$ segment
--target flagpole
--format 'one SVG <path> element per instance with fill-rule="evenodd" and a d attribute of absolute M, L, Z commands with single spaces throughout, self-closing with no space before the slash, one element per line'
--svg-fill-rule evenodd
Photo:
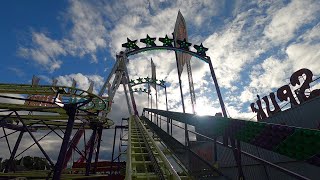
<path fill-rule="evenodd" d="M 167 93 L 166 86 L 164 86 L 165 90 L 165 94 L 166 104 L 166 111 L 168 111 L 168 106 Z M 167 132 L 169 135 L 169 119 L 167 116 Z"/>
<path fill-rule="evenodd" d="M 158 109 L 158 100 L 157 85 L 156 74 L 156 70 L 155 65 L 151 57 L 151 64 L 152 76 L 151 80 L 153 81 L 151 81 L 153 88 L 154 88 L 156 93 L 155 92 L 156 98 L 156 109 Z M 158 127 L 159 125 L 159 123 L 158 116 L 159 115 L 155 114 L 155 120 Z M 160 127 L 161 129 L 161 126 Z"/>
<path fill-rule="evenodd" d="M 185 112 L 185 107 L 183 94 L 182 87 L 181 78 L 181 74 L 179 73 L 181 73 L 179 69 L 179 65 L 177 57 L 178 57 L 177 54 L 176 50 L 175 52 L 176 62 L 178 73 L 179 84 L 180 88 L 181 100 L 183 111 L 184 114 Z M 188 146 L 189 142 L 188 132 L 187 125 L 185 122 L 185 146 Z M 176 43 L 174 33 L 172 33 L 174 41 L 174 47 L 176 47 Z"/>
<path fill-rule="evenodd" d="M 152 105 L 152 93 L 151 95 L 151 103 L 150 101 L 151 105 L 151 110 L 153 108 Z M 152 116 L 153 116 L 151 112 L 151 122 L 153 122 L 153 120 Z"/>
<path fill-rule="evenodd" d="M 222 112 L 224 117 L 228 117 L 226 111 L 225 105 L 221 94 L 217 79 L 215 75 L 215 73 L 212 65 L 211 58 L 208 62 L 210 70 L 211 75 L 215 85 L 216 90 L 218 97 L 219 102 L 221 107 Z"/>
<path fill-rule="evenodd" d="M 149 103 L 149 99 L 150 93 L 149 95 L 150 91 L 150 85 L 148 81 L 148 93 L 147 91 L 148 95 L 148 108 L 150 108 Z"/>
<path fill-rule="evenodd" d="M 155 86 L 156 96 L 156 109 L 158 109 L 158 99 L 157 86 L 156 82 L 154 82 Z M 156 115 L 157 124 L 159 127 L 158 116 L 158 115 Z M 161 125 L 160 123 L 160 127 L 161 129 Z"/>
<path fill-rule="evenodd" d="M 148 80 L 148 108 L 150 108 L 151 101 L 149 102 L 150 99 L 150 95 L 151 95 L 150 84 Z M 149 114 L 150 115 L 150 112 L 148 111 L 148 117 L 150 118 Z M 152 110 L 152 107 L 151 107 Z M 152 99 L 151 100 L 152 100 Z"/>

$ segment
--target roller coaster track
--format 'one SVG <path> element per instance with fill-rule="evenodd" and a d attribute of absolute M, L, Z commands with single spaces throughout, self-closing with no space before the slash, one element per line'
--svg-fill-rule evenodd
<path fill-rule="evenodd" d="M 194 178 L 195 179 L 228 179 L 228 177 L 224 177 L 224 176 L 218 169 L 214 167 L 209 163 L 205 161 L 205 160 L 178 141 L 163 130 L 154 123 L 152 122 L 147 118 L 143 116 L 141 118 L 152 131 L 153 132 L 158 136 L 177 157 L 183 164 L 187 169 L 190 176 Z"/>
<path fill-rule="evenodd" d="M 180 177 L 174 169 L 166 157 L 160 149 L 150 134 L 150 133 L 140 119 L 136 116 L 131 116 L 129 122 L 129 136 L 127 154 L 126 177 L 127 180 L 134 179 L 170 179 L 174 180 L 181 179 L 187 179 L 187 176 Z"/>

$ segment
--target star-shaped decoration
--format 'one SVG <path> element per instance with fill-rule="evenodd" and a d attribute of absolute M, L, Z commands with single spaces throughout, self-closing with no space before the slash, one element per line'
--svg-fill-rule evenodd
<path fill-rule="evenodd" d="M 157 79 L 152 79 L 152 83 L 157 84 Z"/>
<path fill-rule="evenodd" d="M 130 40 L 128 37 L 127 39 L 127 43 L 122 44 L 122 48 L 123 47 L 130 49 L 138 49 L 140 48 L 136 45 L 137 41 L 138 40 Z"/>
<path fill-rule="evenodd" d="M 198 54 L 202 56 L 206 56 L 206 51 L 208 51 L 208 48 L 204 47 L 202 43 L 201 42 L 200 46 L 196 45 L 194 45 L 194 47 L 197 51 L 197 55 Z"/>
<path fill-rule="evenodd" d="M 191 45 L 191 43 L 187 42 L 185 38 L 183 41 L 179 40 L 177 40 L 177 42 L 180 46 L 180 48 L 187 50 L 189 50 L 189 48 Z"/>
<path fill-rule="evenodd" d="M 165 82 L 164 80 L 160 80 L 160 85 L 164 86 Z"/>
<path fill-rule="evenodd" d="M 172 42 L 173 44 L 173 39 L 170 39 L 166 34 L 165 38 L 159 38 L 159 42 L 160 40 L 163 44 L 163 46 L 166 46 L 173 47 Z"/>
<path fill-rule="evenodd" d="M 150 82 L 150 78 L 148 77 L 143 79 L 147 80 L 146 81 L 146 82 Z"/>
<path fill-rule="evenodd" d="M 140 77 L 136 80 L 140 83 L 142 83 L 143 79 Z"/>
<path fill-rule="evenodd" d="M 155 38 L 150 38 L 148 34 L 147 33 L 147 37 L 144 39 L 140 39 L 140 43 L 141 42 L 147 45 L 148 46 L 155 46 L 157 45 L 153 42 L 157 39 Z"/>
<path fill-rule="evenodd" d="M 130 84 L 135 84 L 135 80 L 131 79 L 130 82 Z"/>

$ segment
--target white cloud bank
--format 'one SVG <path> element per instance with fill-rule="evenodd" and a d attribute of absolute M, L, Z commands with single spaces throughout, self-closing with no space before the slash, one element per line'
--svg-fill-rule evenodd
<path fill-rule="evenodd" d="M 56 77 L 56 78 L 58 81 L 58 85 L 71 86 L 72 84 L 73 78 L 76 82 L 76 87 L 80 89 L 87 90 L 88 90 L 89 87 L 91 82 L 94 82 L 94 86 L 93 93 L 97 94 L 103 84 L 103 77 L 102 77 L 98 75 L 85 75 L 81 73 L 75 73 L 77 74 L 72 74 L 60 76 Z"/>
<path fill-rule="evenodd" d="M 67 53 L 59 42 L 55 40 L 48 38 L 45 34 L 41 33 L 32 32 L 31 37 L 32 35 L 32 47 L 30 48 L 20 47 L 18 50 L 18 54 L 24 58 L 34 60 L 35 62 L 51 72 L 61 67 L 62 61 L 56 58 L 61 55 L 66 55 L 66 52 Z"/>
<path fill-rule="evenodd" d="M 256 94 L 266 95 L 274 89 L 286 83 L 287 79 L 292 73 L 300 68 L 310 68 L 315 75 L 319 75 L 319 51 L 319 1 L 313 0 L 304 1 L 292 0 L 286 4 L 282 1 L 269 2 L 265 1 L 238 2 L 230 7 L 227 1 L 112 1 L 107 3 L 102 1 L 97 2 L 85 1 L 70 1 L 70 5 L 63 14 L 67 23 L 71 24 L 64 37 L 57 40 L 49 38 L 47 34 L 40 32 L 32 32 L 32 47 L 20 47 L 19 53 L 24 57 L 33 59 L 39 64 L 52 71 L 62 67 L 62 57 L 69 56 L 82 57 L 88 55 L 93 63 L 99 59 L 96 54 L 99 50 L 106 48 L 113 54 L 122 50 L 121 44 L 125 42 L 127 37 L 131 39 L 143 39 L 147 34 L 158 37 L 171 34 L 179 8 L 186 20 L 189 33 L 189 41 L 199 43 L 203 41 L 205 46 L 209 48 L 207 54 L 211 57 L 222 92 L 230 113 L 233 117 L 245 115 L 250 113 L 246 103 L 254 101 Z M 181 111 L 180 97 L 173 53 L 158 52 L 146 53 L 130 57 L 131 61 L 129 68 L 131 78 L 150 76 L 150 69 L 149 61 L 152 57 L 157 65 L 158 79 L 164 79 L 172 85 L 168 88 L 170 107 Z M 206 64 L 193 59 L 192 63 L 196 93 L 199 107 L 213 105 L 213 110 L 207 113 L 215 114 L 218 106 L 212 81 Z M 61 82 L 69 83 L 73 77 L 83 80 L 80 87 L 87 87 L 89 81 L 83 78 L 81 73 L 60 77 Z M 188 85 L 186 81 L 186 74 L 183 74 L 183 88 L 188 100 Z M 186 99 L 188 112 L 191 106 Z M 208 102 L 201 101 L 203 97 L 207 98 Z M 96 80 L 101 84 L 103 79 Z M 121 97 L 119 101 L 125 101 Z"/>
<path fill-rule="evenodd" d="M 316 0 L 304 0 L 302 1 L 298 0 L 294 0 L 286 6 L 280 9 L 272 15 L 272 20 L 270 24 L 265 28 L 264 32 L 267 37 L 273 41 L 277 43 L 281 43 L 290 41 L 296 36 L 297 32 L 303 25 L 307 24 L 316 19 L 319 14 L 320 8 L 320 2 Z"/>

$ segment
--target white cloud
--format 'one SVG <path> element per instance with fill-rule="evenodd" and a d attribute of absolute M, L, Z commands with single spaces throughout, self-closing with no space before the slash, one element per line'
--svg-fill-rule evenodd
<path fill-rule="evenodd" d="M 319 3 L 315 1 L 293 1 L 287 4 L 281 1 L 272 2 L 260 1 L 245 2 L 239 0 L 234 6 L 228 7 L 227 2 L 216 1 L 118 1 L 108 2 L 70 1 L 70 6 L 64 14 L 66 21 L 70 27 L 60 40 L 52 40 L 42 33 L 34 33 L 40 37 L 43 36 L 42 41 L 46 40 L 54 46 L 54 51 L 50 49 L 50 55 L 37 51 L 40 47 L 47 50 L 46 44 L 40 43 L 34 39 L 34 43 L 39 45 L 32 48 L 20 48 L 20 53 L 30 58 L 34 56 L 38 64 L 45 64 L 52 71 L 59 68 L 62 62 L 56 59 L 68 55 L 79 57 L 88 56 L 91 62 L 100 61 L 96 53 L 106 47 L 112 55 L 122 50 L 121 44 L 126 42 L 128 36 L 131 40 L 145 38 L 147 33 L 152 37 L 160 37 L 167 34 L 171 37 L 178 10 L 180 9 L 185 18 L 189 32 L 189 41 L 195 43 L 204 42 L 204 46 L 209 48 L 207 54 L 211 57 L 219 84 L 222 88 L 228 109 L 232 117 L 236 115 L 243 117 L 249 117 L 248 109 L 242 105 L 255 99 L 256 94 L 267 94 L 273 89 L 279 87 L 287 82 L 287 78 L 298 68 L 306 67 L 311 69 L 315 74 L 319 74 L 317 60 L 319 56 L 319 24 L 308 29 L 303 28 L 306 24 L 312 26 L 319 10 Z M 150 61 L 152 57 L 157 67 L 157 78 L 166 80 L 170 85 L 168 89 L 169 106 L 171 110 L 181 111 L 180 95 L 174 53 L 167 51 L 157 51 L 153 52 L 147 52 L 130 57 L 130 63 L 128 67 L 131 78 L 151 76 Z M 205 63 L 193 58 L 191 62 L 198 107 L 207 107 L 213 109 L 218 107 L 218 103 L 208 67 Z M 103 82 L 103 78 L 99 76 L 94 77 L 78 73 L 58 77 L 63 85 L 71 85 L 71 79 L 75 78 L 78 82 L 80 88 L 87 89 L 89 85 L 88 77 L 94 80 L 100 87 Z M 119 93 L 115 98 L 114 110 L 115 115 L 110 114 L 118 118 L 127 111 L 123 91 L 119 89 Z M 182 77 L 187 112 L 191 112 L 190 99 L 188 93 L 189 89 L 187 81 L 186 70 L 185 68 Z M 136 95 L 140 108 L 147 106 L 146 95 Z M 226 8 L 234 9 L 231 14 L 224 15 Z M 159 98 L 160 108 L 164 108 L 164 99 Z M 214 24 L 216 18 L 221 20 Z M 138 46 L 144 46 L 139 41 Z"/>
<path fill-rule="evenodd" d="M 281 7 L 281 3 L 274 4 L 259 2 L 258 7 L 248 9 L 245 5 L 234 18 L 226 21 L 226 25 L 218 31 L 208 36 L 204 42 L 205 46 L 209 47 L 208 55 L 210 55 L 214 65 L 219 84 L 222 87 L 235 92 L 240 92 L 240 97 L 224 98 L 233 105 L 230 105 L 233 114 L 238 114 L 244 110 L 234 107 L 241 104 L 253 100 L 256 94 L 263 93 L 267 93 L 273 87 L 278 87 L 291 73 L 287 71 L 292 69 L 292 65 L 285 60 L 279 59 L 276 56 L 267 58 L 262 63 L 254 61 L 264 53 L 268 52 L 273 46 L 271 42 L 264 36 L 264 28 L 274 18 L 273 13 L 277 12 Z M 117 48 L 112 50 L 117 51 L 121 50 L 119 44 L 126 42 L 125 38 L 140 39 L 142 34 L 156 32 L 156 34 L 165 34 L 168 30 L 169 25 L 175 23 L 170 20 L 169 16 L 175 16 L 176 12 L 174 6 L 163 10 L 154 16 L 150 17 L 140 18 L 147 13 L 144 11 L 140 14 L 134 13 L 130 13 L 131 17 L 123 16 L 112 32 L 112 41 L 111 46 Z M 160 53 L 147 53 L 147 55 L 138 55 L 134 59 L 148 59 L 153 58 L 157 66 L 161 70 L 160 76 L 165 78 L 165 80 L 171 83 L 168 93 L 170 105 L 174 110 L 181 111 L 180 96 L 174 63 L 163 63 L 163 58 L 170 59 L 172 58 L 171 54 L 166 58 L 165 53 Z M 212 98 L 212 95 L 208 95 L 208 91 L 205 93 L 204 89 L 208 89 L 210 83 L 212 88 L 211 79 L 208 75 L 207 65 L 201 65 L 197 61 L 193 61 L 194 75 L 195 89 L 201 91 L 197 95 L 199 99 L 204 96 Z M 130 60 L 136 63 L 129 65 L 129 70 L 133 77 L 141 76 L 150 74 L 150 67 L 146 60 Z M 185 99 L 187 106 L 187 113 L 190 109 L 188 90 L 189 90 L 186 75 L 182 76 Z M 261 81 L 269 81 L 273 74 L 272 69 L 274 65 L 281 66 L 277 63 L 283 64 L 283 66 L 278 68 L 276 76 L 272 77 L 271 82 L 271 86 L 266 84 L 263 92 L 260 89 Z M 182 11 L 189 26 L 190 24 L 190 13 L 184 13 L 182 7 Z M 239 83 L 243 78 L 242 74 L 249 75 L 249 81 Z M 159 28 L 158 27 L 166 18 L 168 26 Z M 244 113 L 250 113 L 245 108 Z M 253 78 L 254 75 L 259 77 L 256 79 Z M 185 7 L 189 7 L 187 1 Z M 203 106 L 200 100 L 198 104 Z M 197 42 L 201 39 L 196 37 Z M 174 28 L 170 26 L 169 31 Z M 244 71 L 253 73 L 245 73 Z M 201 21 L 195 21 L 196 23 Z"/>
<path fill-rule="evenodd" d="M 248 110 L 250 109 L 243 110 L 239 105 L 238 107 L 236 106 L 226 104 L 226 108 L 227 112 L 230 116 L 231 118 L 238 119 L 243 119 L 248 120 L 255 121 L 254 115 L 256 115 Z"/>
<path fill-rule="evenodd" d="M 309 34 L 303 34 L 301 38 L 305 40 L 301 42 L 289 45 L 284 51 L 285 55 L 285 59 L 278 59 L 274 57 L 271 57 L 265 60 L 260 64 L 255 65 L 252 69 L 254 69 L 250 74 L 250 79 L 251 81 L 249 85 L 245 87 L 244 91 L 241 93 L 240 100 L 243 102 L 249 102 L 255 100 L 257 94 L 263 95 L 268 95 L 274 89 L 276 89 L 286 84 L 289 84 L 289 79 L 291 75 L 296 71 L 300 69 L 305 68 L 310 69 L 313 73 L 315 77 L 320 76 L 320 65 L 318 62 L 320 55 L 319 51 L 320 45 L 311 43 L 316 39 L 308 37 L 315 35 L 315 31 L 311 30 Z"/>
<path fill-rule="evenodd" d="M 110 33 L 110 41 L 111 39 L 110 48 L 112 53 L 122 51 L 121 44 L 126 42 L 126 38 L 135 39 L 139 39 L 144 38 L 147 34 L 158 37 L 172 34 L 178 10 L 180 10 L 186 19 L 188 30 L 192 26 L 197 29 L 202 29 L 202 25 L 207 25 L 203 22 L 210 22 L 212 16 L 218 15 L 221 11 L 223 4 L 219 1 L 207 1 L 205 0 L 196 2 L 191 0 L 185 1 L 167 1 L 163 2 L 153 1 L 145 2 L 147 1 L 133 1 L 129 3 L 126 1 L 117 1 L 117 3 L 109 3 L 105 5 L 105 15 L 115 24 Z M 164 8 L 159 8 L 162 4 Z"/>
<path fill-rule="evenodd" d="M 252 68 L 254 69 L 250 74 L 250 80 L 251 80 L 250 84 L 246 87 L 244 89 L 239 98 L 240 98 L 241 102 L 250 102 L 257 98 L 256 97 L 257 94 L 261 95 L 265 95 L 269 94 L 272 90 L 273 88 L 277 88 L 289 83 L 288 79 L 293 72 L 288 70 L 292 69 L 291 68 L 290 65 L 286 61 L 282 62 L 282 61 L 271 57 L 265 60 L 264 60 L 262 64 L 259 64 Z"/>
<path fill-rule="evenodd" d="M 18 53 L 21 57 L 32 60 L 46 69 L 50 72 L 52 72 L 57 69 L 59 69 L 62 63 L 62 61 L 57 59 L 58 57 L 62 55 L 66 55 L 66 52 L 59 42 L 55 40 L 53 40 L 48 37 L 43 33 L 40 33 L 32 32 L 32 38 L 31 47 L 27 48 L 25 47 L 21 47 L 18 49 Z"/>
<path fill-rule="evenodd" d="M 76 1 L 70 1 L 70 6 L 67 11 L 65 15 L 66 19 L 71 22 L 72 26 L 71 30 L 68 34 L 69 36 L 65 38 L 61 42 L 67 50 L 71 55 L 81 57 L 87 54 L 90 54 L 93 62 L 97 62 L 95 55 L 96 51 L 100 48 L 105 48 L 107 44 L 106 41 L 107 31 L 104 25 L 104 21 L 98 6 L 94 6 L 97 4 L 93 4 L 83 1 L 82 2 Z"/>
<path fill-rule="evenodd" d="M 4 97 L 0 97 L 0 102 L 2 103 L 17 104 L 24 104 L 24 100 L 11 99 L 9 98 Z M 12 94 L 4 93 L 0 93 L 0 95 L 6 96 L 9 97 L 20 98 L 24 98 L 22 95 L 18 94 Z"/>
<path fill-rule="evenodd" d="M 209 54 L 213 62 L 218 80 L 220 86 L 234 92 L 223 94 L 227 104 L 231 102 L 230 107 L 237 109 L 234 113 L 243 112 L 247 112 L 247 108 L 243 107 L 239 109 L 237 106 L 241 106 L 256 99 L 256 94 L 266 95 L 274 89 L 288 83 L 288 79 L 293 72 L 301 68 L 310 68 L 315 74 L 319 74 L 318 69 L 318 65 L 317 61 L 319 54 L 317 51 L 319 42 L 318 38 L 319 34 L 319 25 L 314 26 L 307 32 L 300 31 L 301 35 L 294 40 L 289 31 L 286 41 L 296 41 L 296 42 L 275 50 L 274 45 L 265 35 L 266 31 L 265 27 L 272 27 L 269 22 L 277 20 L 276 16 L 285 15 L 280 11 L 291 9 L 298 4 L 290 4 L 284 7 L 281 3 L 272 4 L 259 2 L 258 8 L 246 9 L 246 6 L 239 7 L 238 13 L 233 14 L 235 18 L 222 29 L 208 37 L 204 44 L 209 47 Z M 304 24 L 308 24 L 308 20 L 316 18 L 315 14 L 317 8 L 313 7 L 310 12 L 303 14 L 304 21 L 298 20 L 293 20 L 294 27 L 290 29 L 293 33 Z M 309 6 L 303 7 L 299 7 L 305 11 Z M 288 12 L 286 16 L 292 16 Z M 239 92 L 239 96 L 233 94 Z"/>
<path fill-rule="evenodd" d="M 78 74 L 71 74 L 62 76 L 58 76 L 56 79 L 58 80 L 58 85 L 71 86 L 72 84 L 72 79 L 73 79 L 77 82 L 76 87 L 80 89 L 86 90 L 88 89 L 90 85 L 90 81 L 93 81 L 94 83 L 94 90 L 93 92 L 97 94 L 104 82 L 104 78 L 98 75 L 85 75 L 81 73 L 76 73 Z"/>
<path fill-rule="evenodd" d="M 273 16 L 271 23 L 266 27 L 264 32 L 266 36 L 276 43 L 283 43 L 287 42 L 293 38 L 302 25 L 310 23 L 311 21 L 315 19 L 317 14 L 319 14 L 320 8 L 320 2 L 316 0 L 294 0 L 286 6 L 277 11 Z"/>
<path fill-rule="evenodd" d="M 309 30 L 300 37 L 305 41 L 307 41 L 311 43 L 319 43 L 320 39 L 320 23 L 319 23 L 311 29 Z"/>
<path fill-rule="evenodd" d="M 222 30 L 211 35 L 206 39 L 204 43 L 209 49 L 208 54 L 211 58 L 219 81 L 220 86 L 229 89 L 234 87 L 238 82 L 241 78 L 240 74 L 244 67 L 250 63 L 251 63 L 265 51 L 269 48 L 269 46 L 261 36 L 262 31 L 260 25 L 266 22 L 266 19 L 261 19 L 259 15 L 263 12 L 247 11 L 237 15 L 234 20 L 227 24 Z M 261 21 L 257 24 L 256 20 Z"/>
<path fill-rule="evenodd" d="M 40 84 L 46 84 L 44 83 L 48 84 L 52 84 L 53 79 L 49 78 L 48 76 L 42 75 L 38 75 L 36 76 L 40 78 Z M 41 82 L 43 81 L 46 83 Z"/>
<path fill-rule="evenodd" d="M 7 98 L 7 97 L 20 98 L 26 98 L 22 95 L 18 94 L 16 94 L 0 93 L 1 96 L 6 96 L 4 97 L 0 97 L 0 103 L 16 104 L 24 104 L 25 102 L 26 101 L 22 100 Z M 0 115 L 6 115 L 10 113 L 11 112 L 13 111 L 3 111 L 5 112 L 0 112 Z M 4 110 L 2 109 L 0 109 L 0 110 Z"/>
<path fill-rule="evenodd" d="M 319 50 L 320 48 L 320 44 L 310 45 L 312 44 L 306 43 L 296 43 L 298 44 L 293 44 L 287 47 L 286 52 L 288 56 L 288 63 L 290 63 L 291 64 L 293 69 L 296 70 L 303 68 L 309 68 L 314 74 L 319 75 L 320 73 L 320 62 L 319 64 L 320 54 Z"/>
<path fill-rule="evenodd" d="M 60 58 L 69 55 L 81 58 L 86 55 L 89 55 L 91 62 L 95 63 L 99 62 L 96 56 L 96 52 L 100 49 L 105 48 L 107 45 L 106 38 L 107 40 L 107 31 L 104 25 L 103 17 L 97 7 L 87 2 L 70 1 L 70 7 L 64 15 L 67 22 L 72 24 L 71 29 L 63 37 L 58 40 L 52 39 L 42 32 L 32 32 L 32 37 L 31 42 L 27 45 L 20 46 L 18 50 L 18 55 L 26 59 L 30 59 L 36 62 L 50 72 L 52 72 L 60 68 L 63 62 Z"/>

